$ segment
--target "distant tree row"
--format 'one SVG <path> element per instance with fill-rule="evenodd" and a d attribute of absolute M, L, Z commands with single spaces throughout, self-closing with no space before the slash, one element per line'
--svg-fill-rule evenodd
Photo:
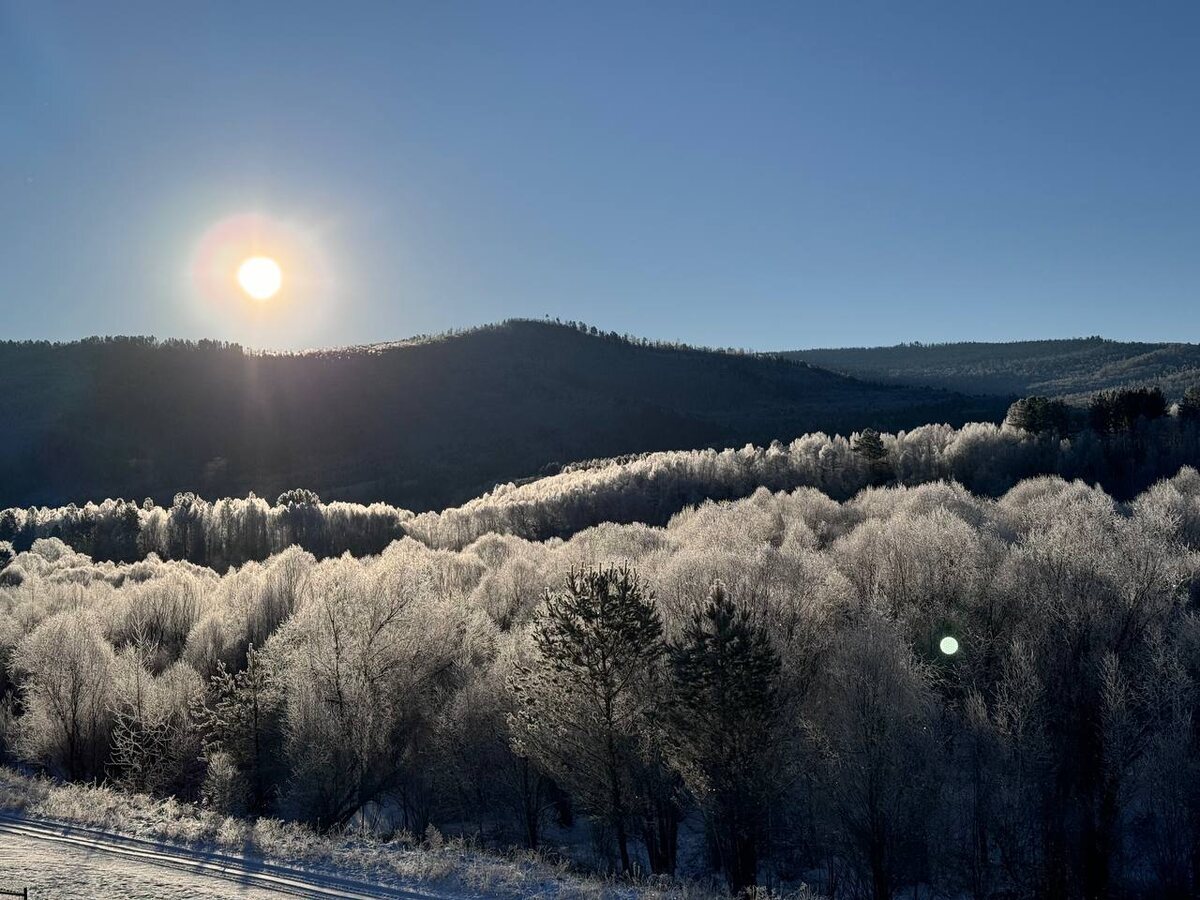
<path fill-rule="evenodd" d="M 63 777 L 196 800 L 231 814 L 273 814 L 328 829 L 359 821 L 380 828 L 467 834 L 492 847 L 519 845 L 570 854 L 583 866 L 722 878 L 732 890 L 805 882 L 836 897 L 1194 897 L 1200 882 L 1200 474 L 1189 468 L 1124 505 L 1086 484 L 1047 477 L 1024 480 L 995 501 L 948 483 L 870 488 L 842 504 L 811 487 L 688 508 L 661 527 L 607 523 L 543 543 L 492 532 L 455 551 L 401 538 L 375 556 L 319 559 L 295 546 L 222 573 L 184 561 L 96 562 L 50 537 L 0 559 L 0 752 Z"/>
<path fill-rule="evenodd" d="M 37 538 L 55 537 L 98 560 L 133 561 L 153 552 L 163 559 L 184 559 L 222 571 L 297 545 L 321 558 L 348 552 L 356 556 L 379 553 L 393 540 L 408 535 L 434 547 L 459 549 L 488 533 L 512 534 L 534 540 L 567 536 L 606 521 L 662 524 L 684 507 L 710 499 L 737 499 L 763 487 L 776 491 L 811 485 L 837 499 L 847 499 L 866 487 L 890 483 L 914 485 L 950 478 L 978 493 L 997 497 L 1024 478 L 1047 473 L 1097 484 L 1124 500 L 1185 465 L 1200 465 L 1200 391 L 1190 391 L 1171 416 L 1160 392 L 1140 389 L 1097 395 L 1087 412 L 1072 415 L 1062 402 L 1034 396 L 1014 402 L 1004 424 L 931 425 L 892 435 L 866 429 L 847 438 L 819 433 L 765 447 L 652 453 L 569 465 L 554 475 L 517 484 L 507 484 L 461 506 L 419 515 L 384 504 L 323 503 L 313 491 L 285 491 L 273 505 L 255 496 L 208 501 L 184 492 L 169 506 L 118 500 L 81 506 L 0 510 L 0 539 L 23 551 Z"/>
<path fill-rule="evenodd" d="M 28 549 L 36 539 L 53 537 L 94 558 L 129 563 L 155 553 L 159 558 L 187 560 L 220 570 L 265 558 L 291 546 L 298 546 L 322 558 L 349 553 L 356 556 L 376 554 L 404 535 L 403 525 L 413 514 L 384 504 L 322 503 L 317 493 L 299 488 L 282 494 L 273 505 L 255 496 L 207 501 L 189 492 L 178 494 L 170 507 L 161 507 L 148 500 L 139 505 L 131 501 L 115 500 L 49 509 L 41 508 L 0 510 L 0 538 L 19 550 Z"/>

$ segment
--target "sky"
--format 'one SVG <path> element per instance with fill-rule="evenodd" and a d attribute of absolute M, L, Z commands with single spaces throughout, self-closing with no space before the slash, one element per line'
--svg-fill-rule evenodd
<path fill-rule="evenodd" d="M 277 349 L 369 343 L 520 317 L 557 317 L 653 338 L 759 349 L 1102 335 L 1116 339 L 1200 341 L 1200 4 L 1076 2 L 591 2 L 171 2 L 0 0 L 0 338 L 66 340 L 99 333 L 218 339 Z M 263 253 L 279 258 L 285 286 L 270 302 L 247 298 L 232 281 L 239 259 Z"/>

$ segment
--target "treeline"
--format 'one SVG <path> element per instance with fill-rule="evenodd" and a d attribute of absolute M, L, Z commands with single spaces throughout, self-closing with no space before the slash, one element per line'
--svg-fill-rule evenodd
<path fill-rule="evenodd" d="M 404 525 L 414 514 L 382 503 L 366 505 L 341 502 L 323 503 L 313 491 L 298 489 L 285 492 L 273 504 L 255 496 L 207 501 L 191 493 L 177 494 L 171 506 L 161 507 L 148 500 L 140 504 L 125 500 L 112 500 L 80 506 L 0 510 L 0 548 L 6 543 L 15 551 L 28 550 L 38 538 L 56 538 L 93 559 L 129 563 L 149 557 L 186 560 L 221 571 L 255 560 L 259 561 L 294 545 L 323 558 L 349 553 L 355 556 L 375 555 L 404 534 Z"/>
<path fill-rule="evenodd" d="M 376 554 L 397 538 L 408 535 L 432 547 L 459 549 L 488 533 L 511 534 L 533 540 L 563 537 L 604 522 L 666 523 L 674 513 L 708 499 L 737 499 L 764 487 L 774 492 L 812 486 L 837 499 L 847 499 L 869 486 L 955 480 L 975 493 L 997 497 L 1024 478 L 1048 473 L 1096 484 L 1124 500 L 1185 465 L 1200 465 L 1200 395 L 1190 391 L 1170 416 L 1162 394 L 1150 389 L 1098 394 L 1087 412 L 1073 412 L 1060 402 L 1032 396 L 1013 403 L 1006 424 L 930 425 L 891 435 L 865 430 L 848 438 L 815 433 L 785 444 L 737 449 L 659 452 L 564 466 L 557 475 L 502 486 L 459 507 L 419 515 L 383 504 L 322 503 L 313 491 L 288 491 L 273 505 L 256 497 L 210 501 L 181 493 L 170 507 L 119 501 L 54 508 L 0 510 L 0 539 L 23 551 L 37 538 L 56 537 L 92 558 L 128 562 L 156 553 L 161 559 L 184 559 L 221 570 L 297 545 L 319 557 Z"/>
<path fill-rule="evenodd" d="M 40 539 L 0 570 L 0 746 L 5 754 L 71 779 L 105 779 L 128 789 L 197 799 L 228 813 L 280 815 L 329 829 L 362 819 L 380 828 L 472 834 L 489 845 L 563 848 L 601 868 L 720 875 L 735 892 L 755 883 L 809 883 L 833 897 L 888 898 L 907 890 L 974 897 L 1191 897 L 1200 891 L 1200 473 L 1188 468 L 1125 505 L 1079 482 L 1035 477 L 991 501 L 954 484 L 871 488 L 842 504 L 807 488 L 688 508 L 662 527 L 602 524 L 561 542 L 488 534 L 455 551 L 402 538 L 374 557 L 318 559 L 296 547 L 223 574 L 184 561 L 95 562 L 54 538 Z"/>

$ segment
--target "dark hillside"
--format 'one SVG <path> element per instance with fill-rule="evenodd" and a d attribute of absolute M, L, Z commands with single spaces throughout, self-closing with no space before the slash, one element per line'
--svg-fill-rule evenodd
<path fill-rule="evenodd" d="M 306 354 L 260 355 L 218 343 L 157 342 L 141 338 L 92 339 L 68 344 L 0 343 L 0 506 L 61 503 L 112 496 L 170 498 L 178 491 L 193 490 L 208 496 L 259 494 L 269 498 L 294 485 L 310 486 L 329 499 L 385 500 L 420 510 L 462 502 L 499 482 L 533 475 L 553 464 L 643 451 L 761 443 L 817 430 L 912 427 L 932 421 L 958 422 L 1002 417 L 1004 403 L 929 389 L 869 384 L 784 359 L 644 343 L 558 324 L 518 321 L 435 339 Z"/>

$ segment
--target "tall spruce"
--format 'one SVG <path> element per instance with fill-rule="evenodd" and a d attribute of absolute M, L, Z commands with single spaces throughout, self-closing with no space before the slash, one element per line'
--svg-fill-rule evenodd
<path fill-rule="evenodd" d="M 633 569 L 611 568 L 571 571 L 562 592 L 548 592 L 532 626 L 533 655 L 530 664 L 515 667 L 511 680 L 519 708 L 510 718 L 514 747 L 580 799 L 587 811 L 611 826 L 623 872 L 633 871 L 628 844 L 630 822 L 638 809 L 638 774 L 646 764 L 643 739 L 648 727 L 649 693 L 664 655 L 661 620 L 651 595 L 645 593 Z"/>
<path fill-rule="evenodd" d="M 776 702 L 781 663 L 764 627 L 742 606 L 734 602 L 721 583 L 715 583 L 706 601 L 696 607 L 680 641 L 670 648 L 677 702 L 673 717 L 672 756 L 690 793 L 696 798 L 708 822 L 716 856 L 734 896 L 748 891 L 756 885 L 759 859 L 763 852 L 769 800 L 779 781 L 777 761 L 778 714 Z"/>

